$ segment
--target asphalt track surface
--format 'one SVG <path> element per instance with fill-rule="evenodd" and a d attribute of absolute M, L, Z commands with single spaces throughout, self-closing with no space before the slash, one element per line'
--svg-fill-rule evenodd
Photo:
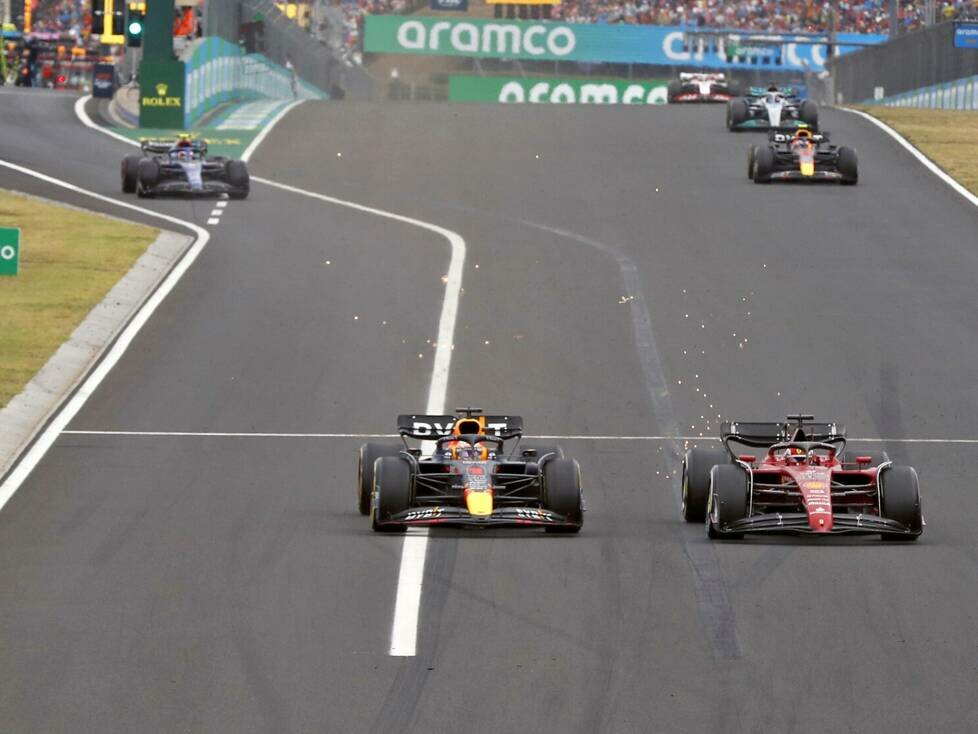
<path fill-rule="evenodd" d="M 973 444 L 906 444 L 895 439 L 978 437 L 975 211 L 871 124 L 841 112 L 823 111 L 823 125 L 860 152 L 859 187 L 755 186 L 745 176 L 747 136 L 726 133 L 720 108 L 592 108 L 348 104 L 302 104 L 279 124 L 252 158 L 252 174 L 422 219 L 459 232 L 469 245 L 447 403 L 524 414 L 530 434 L 715 436 L 717 418 L 776 419 L 797 409 L 849 423 L 851 435 L 892 439 L 884 448 L 920 471 L 928 528 L 916 545 L 887 544 L 875 539 L 755 539 L 715 544 L 679 520 L 677 441 L 574 440 L 564 445 L 582 464 L 589 510 L 578 538 L 514 532 L 434 532 L 429 542 L 417 657 L 387 656 L 401 540 L 372 534 L 354 506 L 354 439 L 63 435 L 0 514 L 0 720 L 8 731 L 380 732 L 967 731 L 977 729 L 978 575 Z M 232 202 L 204 251 L 69 428 L 76 430 L 386 433 L 399 413 L 424 407 L 449 246 L 431 233 L 256 184 L 247 202 Z M 113 196 L 124 146 L 76 123 L 70 97 L 38 94 L 0 105 L 0 156 Z M 210 204 L 156 200 L 146 206 L 204 225 Z M 62 193 L 6 172 L 3 185 L 65 199 Z"/>

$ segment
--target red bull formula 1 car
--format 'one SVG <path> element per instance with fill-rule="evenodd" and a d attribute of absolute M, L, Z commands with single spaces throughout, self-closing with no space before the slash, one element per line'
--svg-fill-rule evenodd
<path fill-rule="evenodd" d="M 760 184 L 782 181 L 813 182 L 835 182 L 845 185 L 855 185 L 858 181 L 858 159 L 855 149 L 845 146 L 836 146 L 829 143 L 828 133 L 816 133 L 804 126 L 792 130 L 772 130 L 769 134 L 768 144 L 761 146 L 751 145 L 748 154 L 748 177 Z"/>
<path fill-rule="evenodd" d="M 727 79 L 723 73 L 706 73 L 684 72 L 679 74 L 679 79 L 670 81 L 667 86 L 667 97 L 669 103 L 696 103 L 709 102 L 720 103 L 729 101 L 740 93 L 740 86 L 732 81 Z"/>
<path fill-rule="evenodd" d="M 884 540 L 916 540 L 924 530 L 917 474 L 912 467 L 893 464 L 885 454 L 846 452 L 845 426 L 834 423 L 815 423 L 812 415 L 790 415 L 784 423 L 730 422 L 721 425 L 721 439 L 725 448 L 693 448 L 685 454 L 682 473 L 682 513 L 687 522 L 705 522 L 710 539 L 739 539 L 746 533 L 880 534 Z M 733 446 L 760 448 L 765 453 L 736 453 Z"/>
<path fill-rule="evenodd" d="M 358 459 L 358 503 L 361 514 L 370 515 L 374 531 L 404 531 L 408 526 L 453 525 L 485 527 L 542 527 L 549 533 L 578 533 L 582 527 L 584 507 L 580 470 L 576 460 L 565 458 L 561 447 L 554 445 L 531 445 L 521 442 L 523 420 L 516 416 L 488 416 L 475 409 L 462 409 L 458 415 L 399 415 L 398 426 L 403 445 L 367 443 L 360 447 Z M 423 440 L 422 447 L 411 447 L 408 438 Z"/>

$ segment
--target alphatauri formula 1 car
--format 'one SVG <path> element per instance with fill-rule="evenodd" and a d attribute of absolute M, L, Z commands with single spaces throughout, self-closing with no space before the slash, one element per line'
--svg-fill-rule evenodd
<path fill-rule="evenodd" d="M 746 96 L 733 98 L 727 103 L 726 122 L 729 131 L 752 130 L 766 130 L 772 128 L 791 128 L 803 124 L 813 131 L 818 130 L 818 107 L 814 101 L 800 98 L 792 87 L 782 88 L 772 86 L 765 90 L 761 88 L 752 88 Z"/>
<path fill-rule="evenodd" d="M 762 184 L 778 181 L 836 182 L 846 185 L 855 185 L 858 181 L 858 160 L 856 150 L 846 146 L 836 146 L 829 143 L 828 133 L 814 133 L 805 127 L 799 127 L 793 131 L 783 129 L 770 131 L 768 142 L 765 146 L 751 146 L 748 153 L 748 175 L 755 183 Z"/>
<path fill-rule="evenodd" d="M 684 72 L 679 74 L 679 79 L 670 81 L 667 87 L 668 103 L 680 103 L 727 102 L 740 93 L 740 86 L 732 81 L 727 79 L 723 73 L 706 73 Z"/>
<path fill-rule="evenodd" d="M 250 191 L 250 178 L 245 162 L 221 156 L 208 156 L 206 142 L 182 136 L 176 140 L 145 140 L 141 142 L 141 154 L 128 155 L 123 159 L 121 167 L 122 192 L 135 193 L 140 197 L 153 197 L 158 195 L 215 196 L 226 194 L 232 199 L 245 199 Z"/>
<path fill-rule="evenodd" d="M 923 524 L 917 474 L 912 467 L 893 464 L 885 454 L 846 452 L 845 426 L 835 423 L 815 423 L 812 415 L 789 415 L 785 423 L 729 422 L 721 424 L 722 448 L 693 448 L 685 454 L 682 473 L 682 509 L 686 522 L 705 522 L 710 539 L 739 539 L 746 533 L 880 534 L 884 540 L 914 540 L 922 534 Z M 764 449 L 764 455 L 735 452 L 733 446 Z"/>
<path fill-rule="evenodd" d="M 398 427 L 403 445 L 372 443 L 361 445 L 358 457 L 358 504 L 361 514 L 370 515 L 374 531 L 404 531 L 408 526 L 433 525 L 540 527 L 551 533 L 578 533 L 582 527 L 584 506 L 580 469 L 576 460 L 566 458 L 558 445 L 531 445 L 521 442 L 523 420 L 516 416 L 488 416 L 475 409 L 463 409 L 456 415 L 399 415 Z M 423 440 L 421 448 L 411 447 L 407 438 Z"/>

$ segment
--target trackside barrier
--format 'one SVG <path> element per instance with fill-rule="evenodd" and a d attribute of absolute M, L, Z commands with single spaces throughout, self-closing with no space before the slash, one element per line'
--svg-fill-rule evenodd
<path fill-rule="evenodd" d="M 865 100 L 862 104 L 896 107 L 962 110 L 978 110 L 978 76 L 972 76 L 941 84 L 916 89 L 899 94 L 876 99 Z"/>
<path fill-rule="evenodd" d="M 260 54 L 247 54 L 238 46 L 218 37 L 209 37 L 197 42 L 185 64 L 186 74 L 186 89 L 185 127 L 193 126 L 205 114 L 219 105 L 231 102 L 243 102 L 259 100 L 292 99 L 326 99 L 327 95 L 315 86 L 293 75 L 291 71 Z"/>

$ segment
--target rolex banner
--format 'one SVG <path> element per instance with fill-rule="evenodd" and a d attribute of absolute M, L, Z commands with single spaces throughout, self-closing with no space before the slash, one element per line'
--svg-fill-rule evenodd
<path fill-rule="evenodd" d="M 184 116 L 185 99 L 184 90 L 185 73 L 183 61 L 163 61 L 153 62 L 143 61 L 139 67 L 140 89 L 140 127 L 172 129 L 181 129 L 185 127 Z"/>

